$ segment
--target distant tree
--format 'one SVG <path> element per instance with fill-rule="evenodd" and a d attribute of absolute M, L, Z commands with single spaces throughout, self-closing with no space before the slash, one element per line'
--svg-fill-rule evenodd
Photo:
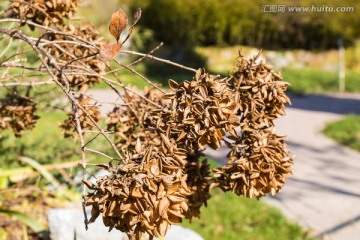
<path fill-rule="evenodd" d="M 215 45 L 242 44 L 277 49 L 295 48 L 314 49 L 337 48 L 337 37 L 342 36 L 347 44 L 353 44 L 356 39 L 360 37 L 360 32 L 359 28 L 360 20 L 359 14 L 360 2 L 355 0 L 345 1 L 308 0 L 296 1 L 286 1 L 282 0 L 262 1 L 228 0 L 219 1 L 215 0 L 201 0 L 197 1 L 187 0 L 177 0 L 171 1 L 161 0 L 141 1 L 142 6 L 146 13 L 140 24 L 153 30 L 157 39 L 173 45 Z M 278 5 L 310 7 L 309 11 L 290 12 L 286 7 L 285 12 L 262 12 L 262 8 L 268 11 L 270 6 L 278 7 Z M 319 12 L 326 7 L 333 7 L 334 11 L 339 7 L 354 7 L 354 12 Z M 315 9 L 311 10 L 313 5 Z"/>

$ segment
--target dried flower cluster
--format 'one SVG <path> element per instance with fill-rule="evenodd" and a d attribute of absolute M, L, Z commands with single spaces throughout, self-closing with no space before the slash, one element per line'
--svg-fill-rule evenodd
<path fill-rule="evenodd" d="M 92 206 L 92 216 L 89 222 L 93 222 L 101 212 L 105 226 L 123 231 L 129 235 L 136 234 L 136 239 L 140 239 L 142 233 L 145 232 L 152 236 L 164 236 L 167 230 L 171 224 L 179 223 L 188 209 L 187 197 L 190 193 L 186 183 L 187 176 L 183 173 L 182 167 L 175 165 L 180 161 L 185 162 L 186 154 L 181 151 L 174 151 L 174 153 L 164 154 L 156 146 L 148 149 L 145 153 L 141 163 L 130 153 L 126 154 L 128 159 L 127 164 L 119 164 L 116 168 L 109 166 L 109 171 L 112 177 L 106 176 L 97 179 L 97 184 L 93 185 L 85 182 L 89 188 L 96 190 L 88 195 L 87 204 Z"/>
<path fill-rule="evenodd" d="M 97 85 L 101 79 L 95 74 L 102 74 L 105 70 L 105 63 L 97 57 L 98 50 L 95 48 L 88 45 L 70 42 L 73 40 L 71 35 L 79 37 L 92 44 L 100 48 L 102 38 L 98 38 L 98 34 L 91 25 L 86 25 L 75 27 L 71 24 L 63 28 L 67 35 L 54 34 L 51 44 L 45 45 L 45 47 L 58 62 L 58 63 L 66 73 L 66 78 L 71 88 L 78 89 L 82 92 L 84 92 L 88 89 L 90 84 Z M 85 74 L 78 74 L 78 72 L 88 72 L 90 71 L 96 76 L 89 76 Z M 61 83 L 65 85 L 61 77 L 60 72 L 57 72 L 57 76 Z M 51 62 L 51 58 L 47 61 Z"/>
<path fill-rule="evenodd" d="M 125 160 L 115 168 L 101 165 L 99 166 L 106 169 L 112 174 L 97 180 L 96 185 L 86 184 L 95 191 L 89 194 L 87 204 L 92 205 L 93 209 L 91 221 L 94 221 L 101 211 L 105 225 L 125 232 L 130 235 L 135 235 L 138 240 L 142 233 L 146 232 L 151 236 L 164 236 L 171 224 L 180 223 L 182 218 L 191 218 L 199 215 L 199 210 L 209 197 L 209 167 L 205 160 L 199 164 L 198 160 L 199 154 L 189 155 L 185 149 L 177 145 L 175 139 L 170 138 L 171 129 L 162 124 L 160 117 L 164 108 L 171 108 L 170 101 L 161 93 L 153 89 L 145 89 L 143 98 L 129 91 L 124 94 L 124 106 L 115 108 L 109 115 L 107 120 L 108 130 L 114 131 L 116 143 L 120 146 L 125 155 Z"/>
<path fill-rule="evenodd" d="M 191 221 L 192 218 L 200 218 L 200 209 L 203 205 L 207 206 L 207 200 L 211 197 L 210 192 L 210 184 L 211 180 L 210 171 L 210 167 L 206 159 L 201 161 L 200 157 L 202 156 L 201 152 L 197 152 L 197 153 L 187 156 L 187 164 L 185 167 L 185 172 L 187 175 L 187 184 L 190 189 L 192 194 L 188 196 L 189 206 L 189 211 L 185 212 L 185 217 Z"/>
<path fill-rule="evenodd" d="M 200 150 L 204 150 L 207 145 L 215 150 L 220 147 L 222 138 L 225 134 L 225 131 L 237 136 L 235 129 L 239 124 L 239 119 L 236 115 L 239 108 L 237 103 L 233 100 L 233 91 L 228 87 L 227 78 L 224 78 L 206 73 L 204 69 L 200 69 L 192 81 L 185 81 L 179 84 L 173 81 L 169 81 L 169 86 L 173 91 L 165 95 L 167 98 L 171 99 L 172 103 L 171 111 L 164 112 L 159 119 L 160 125 L 169 126 L 172 131 L 171 136 L 176 140 L 177 144 L 185 148 L 190 152 L 195 152 Z"/>
<path fill-rule="evenodd" d="M 228 79 L 206 73 L 204 69 L 199 69 L 193 79 L 179 84 L 169 80 L 170 92 L 163 94 L 153 89 L 146 89 L 142 96 L 126 91 L 124 95 L 124 105 L 116 108 L 109 113 L 107 121 L 108 129 L 114 132 L 116 143 L 122 150 L 125 156 L 117 167 L 104 165 L 98 166 L 109 171 L 109 175 L 98 179 L 95 185 L 85 182 L 93 192 L 88 195 L 87 204 L 93 207 L 92 222 L 101 214 L 105 225 L 125 232 L 137 240 L 144 231 L 152 237 L 164 236 L 171 224 L 179 223 L 184 218 L 200 217 L 200 207 L 205 204 L 210 197 L 210 187 L 216 187 L 247 197 L 260 197 L 267 193 L 275 194 L 282 188 L 285 179 L 292 173 L 292 159 L 284 146 L 284 138 L 276 135 L 272 129 L 274 119 L 284 114 L 284 107 L 289 101 L 284 93 L 287 86 L 278 74 L 274 73 L 269 66 L 262 63 L 256 63 L 256 58 L 247 60 L 240 57 L 237 67 Z M 210 177 L 210 169 L 206 160 L 201 161 L 202 151 L 208 146 L 214 149 L 220 148 L 222 140 L 230 150 L 228 155 L 229 160 L 225 167 L 214 169 L 214 177 Z"/>
<path fill-rule="evenodd" d="M 36 107 L 36 103 L 31 99 L 26 96 L 22 96 L 15 92 L 11 93 L 8 93 L 4 99 L 0 99 L 0 130 L 7 129 L 13 131 L 16 137 L 21 137 L 24 130 L 28 130 L 32 129 L 35 125 L 39 116 L 35 115 Z"/>
<path fill-rule="evenodd" d="M 126 91 L 122 98 L 124 99 L 124 106 L 120 107 L 115 107 L 112 112 L 109 113 L 106 122 L 108 130 L 114 132 L 115 143 L 124 151 L 135 152 L 135 147 L 138 139 L 147 146 L 154 145 L 159 145 L 161 142 L 159 134 L 155 130 L 155 128 L 149 128 L 149 113 L 157 110 L 159 108 L 155 105 L 164 106 L 169 105 L 169 101 L 164 98 L 163 94 L 151 88 L 144 88 L 143 97 L 140 97 L 139 95 L 129 91 Z M 156 103 L 152 105 L 150 102 Z"/>
<path fill-rule="evenodd" d="M 290 103 L 289 99 L 285 94 L 288 84 L 287 82 L 283 82 L 280 73 L 275 73 L 270 65 L 258 61 L 261 51 L 255 58 L 253 58 L 248 60 L 243 58 L 240 53 L 236 68 L 231 74 L 232 81 L 231 88 L 235 90 L 235 98 L 238 103 L 240 103 L 240 110 L 242 113 L 241 125 L 243 128 L 258 129 L 262 129 L 274 126 L 274 121 L 277 117 L 285 115 L 285 104 Z"/>
<path fill-rule="evenodd" d="M 8 8 L 10 18 L 11 17 L 17 17 L 23 20 L 31 20 L 32 22 L 40 24 L 46 26 L 55 25 L 56 27 L 60 27 L 64 25 L 64 20 L 70 18 L 76 10 L 80 0 L 10 0 L 11 4 Z M 29 27 L 33 28 L 32 26 Z"/>
<path fill-rule="evenodd" d="M 7 9 L 10 17 L 20 18 L 26 25 L 26 20 L 46 26 L 53 26 L 62 31 L 62 34 L 47 33 L 44 37 L 48 39 L 48 43 L 44 44 L 44 48 L 49 51 L 53 59 L 48 59 L 48 64 L 51 66 L 55 58 L 61 70 L 56 72 L 58 79 L 64 86 L 69 84 L 69 87 L 77 89 L 84 93 L 88 89 L 90 84 L 98 84 L 100 79 L 97 75 L 104 72 L 106 66 L 104 62 L 100 59 L 98 54 L 103 40 L 93 28 L 91 25 L 84 25 L 77 27 L 70 24 L 66 24 L 65 20 L 71 17 L 76 11 L 79 4 L 79 0 L 14 0 L 10 0 L 11 4 Z M 33 29 L 34 25 L 28 25 Z M 80 37 L 83 41 L 77 41 Z M 77 74 L 82 71 L 84 74 Z M 73 39 L 74 35 L 78 39 Z M 63 79 L 66 75 L 66 80 Z"/>
<path fill-rule="evenodd" d="M 232 149 L 228 155 L 229 159 L 226 165 L 219 169 L 214 169 L 216 181 L 216 185 L 225 191 L 230 190 L 238 195 L 242 195 L 251 198 L 254 196 L 259 198 L 270 192 L 273 195 L 279 191 L 283 186 L 286 178 L 290 176 L 293 164 L 292 159 L 288 154 L 284 145 L 284 137 L 275 135 L 272 130 L 266 129 L 266 130 L 244 133 L 243 136 L 230 146 Z"/>
<path fill-rule="evenodd" d="M 285 114 L 285 104 L 291 102 L 285 94 L 287 83 L 283 82 L 280 74 L 273 72 L 271 66 L 267 65 L 262 62 L 257 62 L 259 55 L 252 59 L 246 60 L 240 55 L 236 68 L 232 74 L 232 79 L 231 88 L 235 90 L 234 95 L 235 101 L 239 103 L 241 134 L 238 138 L 233 136 L 229 138 L 234 142 L 225 141 L 227 146 L 231 149 L 228 155 L 229 159 L 226 165 L 222 168 L 218 169 L 214 169 L 215 185 L 220 187 L 224 190 L 231 190 L 237 194 L 252 198 L 254 196 L 258 198 L 268 193 L 275 194 L 283 187 L 285 178 L 291 175 L 293 162 L 292 158 L 285 149 L 284 138 L 275 134 L 271 128 L 274 124 L 276 118 Z"/>
<path fill-rule="evenodd" d="M 171 224 L 179 223 L 186 216 L 191 216 L 192 206 L 197 198 L 189 202 L 188 198 L 197 190 L 195 186 L 188 185 L 187 176 L 184 170 L 187 164 L 187 154 L 184 149 L 177 147 L 174 141 L 169 140 L 170 128 L 164 131 L 154 128 L 157 126 L 151 124 L 149 113 L 161 111 L 156 105 L 169 106 L 169 100 L 164 99 L 164 95 L 152 89 L 144 89 L 144 99 L 131 92 L 125 92 L 124 97 L 125 103 L 123 107 L 117 107 L 110 113 L 106 122 L 109 130 L 115 131 L 116 142 L 122 149 L 125 154 L 125 160 L 116 167 L 105 167 L 110 170 L 112 177 L 105 177 L 97 180 L 96 186 L 91 185 L 90 188 L 96 190 L 88 196 L 87 204 L 93 206 L 92 222 L 101 212 L 105 226 L 114 227 L 131 235 L 132 232 L 139 240 L 142 233 L 146 232 L 151 236 L 164 236 Z M 198 166 L 189 164 L 189 168 L 196 172 Z M 193 185 L 197 184 L 197 174 L 193 179 Z M 201 203 L 196 202 L 198 208 Z"/>
<path fill-rule="evenodd" d="M 89 97 L 85 97 L 84 95 L 80 95 L 78 99 L 78 104 L 83 107 L 86 112 L 80 109 L 78 111 L 79 116 L 80 126 L 83 131 L 86 130 L 90 130 L 94 129 L 94 124 L 90 121 L 89 117 L 93 119 L 93 120 L 97 122 L 101 119 L 99 107 L 92 103 L 92 99 Z M 59 124 L 59 126 L 63 129 L 63 133 L 64 137 L 73 137 L 75 141 L 78 137 L 78 133 L 76 129 L 76 124 L 75 119 L 74 112 L 70 112 L 66 114 L 68 115 L 68 117 L 65 121 Z"/>

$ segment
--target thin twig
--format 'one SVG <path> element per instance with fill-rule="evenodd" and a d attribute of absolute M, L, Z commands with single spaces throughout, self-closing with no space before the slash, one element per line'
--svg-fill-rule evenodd
<path fill-rule="evenodd" d="M 83 171 L 83 180 L 87 180 L 86 167 L 87 163 L 86 154 L 86 150 L 83 135 L 80 119 L 79 110 L 78 106 L 81 104 L 76 104 L 76 102 L 72 102 L 72 104 L 74 115 L 76 125 L 76 129 L 78 133 L 81 147 L 81 164 Z M 86 187 L 85 184 L 82 184 L 82 207 L 83 205 L 85 220 L 84 218 L 85 229 L 88 230 L 88 222 L 87 215 L 85 209 L 86 200 L 85 202 L 86 191 Z"/>
<path fill-rule="evenodd" d="M 161 42 L 161 43 L 146 54 L 137 60 L 126 66 L 129 67 L 130 67 L 140 62 L 152 54 L 162 46 L 163 46 L 163 42 Z"/>
<path fill-rule="evenodd" d="M 48 81 L 32 82 L 34 81 L 28 82 L 24 82 L 18 83 L 14 82 L 10 83 L 1 83 L 0 81 L 0 87 L 4 87 L 19 86 L 32 86 L 30 87 L 34 86 L 43 85 L 47 85 L 56 84 L 51 80 L 46 80 Z"/>
<path fill-rule="evenodd" d="M 193 68 L 187 67 L 183 65 L 173 62 L 169 60 L 164 59 L 156 57 L 152 55 L 148 55 L 145 57 L 158 61 L 163 62 L 167 64 L 173 65 L 186 70 L 193 72 L 197 72 L 197 70 Z M 133 51 L 125 50 L 121 50 L 121 53 L 126 53 L 140 56 L 144 56 L 147 54 L 140 53 Z"/>
<path fill-rule="evenodd" d="M 55 34 L 61 35 L 68 36 L 81 42 L 83 42 L 94 47 L 95 49 L 100 50 L 100 48 L 94 44 L 86 40 L 81 37 L 71 34 L 65 32 L 59 31 L 50 27 L 45 26 L 38 24 L 35 23 L 27 19 L 26 24 L 51 32 Z M 0 23 L 9 22 L 21 22 L 21 20 L 19 19 L 10 18 L 6 18 L 4 19 L 0 19 Z"/>
<path fill-rule="evenodd" d="M 2 62 L 4 63 L 0 63 L 0 67 L 7 67 L 16 68 L 20 68 L 33 71 L 38 71 L 43 72 L 41 71 L 46 71 L 46 69 L 44 68 L 32 67 L 18 64 L 14 64 L 11 62 Z"/>
<path fill-rule="evenodd" d="M 124 84 L 116 82 L 112 80 L 105 77 L 101 77 L 105 82 L 109 84 L 109 83 L 112 84 L 117 85 L 119 86 L 125 90 L 126 90 L 133 93 L 146 101 L 161 109 L 163 108 L 163 107 L 147 98 L 135 91 L 125 86 Z"/>
<path fill-rule="evenodd" d="M 7 45 L 0 55 L 0 58 L 6 53 L 11 46 L 13 39 L 14 38 L 10 38 L 8 45 Z"/>
<path fill-rule="evenodd" d="M 156 85 L 154 84 L 149 80 L 141 74 L 132 68 L 129 67 L 119 62 L 118 60 L 114 59 L 114 60 L 118 65 L 122 66 L 133 73 L 141 78 L 150 85 L 152 86 L 164 94 L 166 93 L 165 91 Z"/>
<path fill-rule="evenodd" d="M 95 153 L 103 156 L 111 160 L 116 160 L 112 157 L 111 157 L 104 153 L 93 149 L 87 148 L 86 149 L 87 151 Z"/>
<path fill-rule="evenodd" d="M 162 46 L 163 46 L 163 45 L 162 41 L 160 44 L 143 56 L 135 61 L 127 65 L 127 67 L 130 67 L 137 64 L 138 63 L 142 61 L 157 50 Z M 107 72 L 102 75 L 105 75 L 116 72 L 125 68 L 126 67 L 120 67 L 115 69 L 114 69 Z"/>

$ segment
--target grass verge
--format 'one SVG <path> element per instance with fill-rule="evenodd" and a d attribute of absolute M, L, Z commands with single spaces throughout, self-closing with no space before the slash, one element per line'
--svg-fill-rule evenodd
<path fill-rule="evenodd" d="M 288 68 L 283 70 L 282 71 L 283 79 L 291 84 L 288 90 L 297 93 L 310 93 L 333 92 L 337 92 L 339 87 L 338 72 L 327 71 L 309 68 Z M 350 72 L 350 71 L 346 73 L 346 77 L 345 92 L 360 92 L 360 73 L 356 72 Z"/>
<path fill-rule="evenodd" d="M 31 158 L 42 164 L 58 163 L 62 162 L 80 160 L 81 155 L 80 144 L 69 138 L 63 138 L 61 128 L 57 126 L 57 123 L 66 119 L 66 115 L 62 112 L 58 111 L 53 111 L 49 112 L 44 112 L 40 114 L 40 118 L 36 124 L 35 128 L 29 131 L 25 131 L 23 136 L 20 138 L 16 138 L 11 131 L 7 130 L 1 133 L 3 135 L 0 139 L 0 169 L 10 169 L 16 167 L 20 167 L 23 165 L 18 161 L 19 156 L 26 156 Z M 98 137 L 96 143 L 91 143 L 87 146 L 109 154 L 108 145 L 105 139 Z M 87 156 L 88 161 L 107 162 L 107 159 L 98 155 L 88 153 Z M 92 136 L 88 136 L 89 140 Z"/>
<path fill-rule="evenodd" d="M 190 223 L 186 221 L 182 225 L 195 231 L 201 235 L 204 239 L 209 240 L 225 239 L 228 240 L 246 239 L 261 240 L 286 240 L 290 239 L 295 240 L 310 239 L 302 228 L 298 225 L 289 221 L 276 209 L 267 205 L 261 201 L 254 199 L 247 199 L 237 196 L 232 193 L 223 193 L 218 190 L 212 192 L 212 197 L 208 202 L 208 207 L 201 207 L 201 219 L 195 219 Z"/>
<path fill-rule="evenodd" d="M 205 240 L 215 240 L 219 239 L 234 240 L 242 239 L 245 240 L 301 240 L 310 239 L 305 231 L 297 224 L 289 221 L 281 213 L 278 209 L 267 205 L 263 202 L 255 199 L 247 199 L 229 192 L 225 193 L 218 189 L 212 190 L 212 196 L 208 203 L 206 208 L 204 205 L 201 209 L 201 215 L 200 219 L 193 219 L 191 224 L 187 220 L 182 223 L 182 226 L 193 230 L 201 235 Z M 219 165 L 210 160 L 211 167 Z"/>
<path fill-rule="evenodd" d="M 360 151 L 360 115 L 348 115 L 343 118 L 343 119 L 329 123 L 326 126 L 323 131 L 325 135 L 333 139 L 339 143 L 354 149 Z"/>

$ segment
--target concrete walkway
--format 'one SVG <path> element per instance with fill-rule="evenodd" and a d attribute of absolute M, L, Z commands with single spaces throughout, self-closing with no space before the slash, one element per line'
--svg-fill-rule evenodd
<path fill-rule="evenodd" d="M 333 96 L 292 97 L 293 105 L 288 110 L 287 116 L 277 121 L 277 132 L 288 135 L 288 147 L 296 155 L 293 176 L 288 181 L 283 190 L 274 198 L 268 198 L 269 202 L 274 203 L 288 215 L 298 220 L 306 226 L 314 230 L 314 235 L 328 239 L 349 240 L 360 240 L 360 153 L 339 145 L 326 137 L 320 132 L 326 123 L 340 118 L 347 113 L 360 113 L 360 95 L 337 95 Z"/>
<path fill-rule="evenodd" d="M 266 197 L 265 201 L 279 208 L 289 217 L 299 222 L 306 227 L 311 230 L 313 236 L 317 236 L 324 239 L 339 240 L 360 240 L 360 153 L 340 145 L 322 135 L 321 131 L 325 123 L 338 119 L 349 113 L 360 113 L 360 95 L 347 95 L 333 95 L 291 96 L 292 106 L 287 109 L 287 115 L 277 121 L 277 133 L 287 135 L 287 142 L 292 154 L 296 155 L 293 176 L 287 180 L 283 190 L 274 197 Z M 208 155 L 220 162 L 225 162 L 226 149 L 221 149 L 217 151 L 207 151 Z M 106 101 L 112 96 L 99 90 L 99 92 L 93 92 L 94 97 Z"/>

